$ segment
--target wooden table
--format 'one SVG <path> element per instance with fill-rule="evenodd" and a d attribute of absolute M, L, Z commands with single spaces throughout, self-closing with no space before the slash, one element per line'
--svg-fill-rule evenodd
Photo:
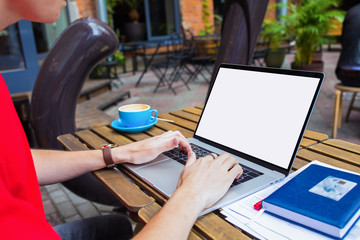
<path fill-rule="evenodd" d="M 74 151 L 93 149 L 99 149 L 103 143 L 114 143 L 122 145 L 148 138 L 162 133 L 169 130 L 178 130 L 186 137 L 191 137 L 201 114 L 202 110 L 202 106 L 192 107 L 168 113 L 159 114 L 159 117 L 174 120 L 174 123 L 160 121 L 153 127 L 143 133 L 119 133 L 108 126 L 104 126 L 65 135 L 59 136 L 58 139 L 67 150 Z M 132 218 L 137 219 L 146 223 L 160 210 L 162 205 L 167 201 L 166 197 L 152 188 L 143 181 L 135 176 L 125 169 L 120 167 L 120 172 L 110 169 L 104 169 L 94 172 L 94 175 L 100 179 L 120 200 L 129 210 Z M 305 133 L 292 170 L 296 170 L 310 162 L 316 160 L 346 169 L 360 173 L 360 145 L 354 144 L 340 140 L 334 139 L 329 139 L 328 135 L 307 130 Z M 216 210 L 197 220 L 189 236 L 189 239 L 200 239 L 204 238 L 211 239 L 251 239 L 252 237 L 224 220 Z"/>

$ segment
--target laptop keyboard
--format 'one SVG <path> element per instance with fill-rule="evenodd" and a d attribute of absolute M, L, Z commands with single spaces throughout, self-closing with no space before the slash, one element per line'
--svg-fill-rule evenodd
<path fill-rule="evenodd" d="M 241 183 L 245 182 L 249 180 L 257 177 L 261 175 L 263 175 L 263 173 L 246 166 L 241 165 L 243 169 L 243 174 L 241 175 L 239 179 L 235 179 L 231 187 L 235 186 Z M 188 157 L 186 152 L 182 151 L 179 148 L 175 148 L 171 150 L 163 153 L 165 155 L 184 165 L 185 165 Z M 205 156 L 211 153 L 211 152 L 201 147 L 194 144 L 190 144 L 197 158 L 200 158 Z"/>

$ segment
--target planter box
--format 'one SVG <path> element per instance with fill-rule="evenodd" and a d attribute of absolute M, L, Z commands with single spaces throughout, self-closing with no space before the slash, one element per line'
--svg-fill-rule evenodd
<path fill-rule="evenodd" d="M 265 52 L 264 62 L 265 61 L 267 67 L 269 67 L 280 68 L 282 65 L 284 61 L 286 53 L 286 49 L 270 50 L 270 49 Z"/>
<path fill-rule="evenodd" d="M 312 64 L 304 65 L 295 65 L 293 61 L 291 64 L 291 68 L 294 69 L 299 70 L 303 70 L 319 72 L 323 72 L 323 69 L 324 65 L 323 61 L 313 61 L 313 63 Z"/>

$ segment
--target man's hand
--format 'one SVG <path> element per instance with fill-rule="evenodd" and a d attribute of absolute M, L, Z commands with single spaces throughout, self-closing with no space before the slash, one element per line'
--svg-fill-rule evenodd
<path fill-rule="evenodd" d="M 209 207 L 216 203 L 219 199 L 225 195 L 235 178 L 239 178 L 243 171 L 237 160 L 228 153 L 224 153 L 217 157 L 210 155 L 204 157 L 196 160 L 195 154 L 191 153 L 183 171 L 180 176 L 177 191 L 182 191 L 186 192 L 186 195 L 190 196 L 194 199 L 194 203 L 200 204 L 201 211 L 204 209 Z"/>
<path fill-rule="evenodd" d="M 136 164 L 140 164 L 145 163 L 154 159 L 163 152 L 167 151 L 179 146 L 180 150 L 187 152 L 188 155 L 192 153 L 191 147 L 186 138 L 178 131 L 169 131 L 165 133 L 145 140 L 136 142 L 112 149 L 113 157 L 116 163 L 125 162 Z"/>
<path fill-rule="evenodd" d="M 211 206 L 219 200 L 227 191 L 235 178 L 242 174 L 242 169 L 235 159 L 226 153 L 217 157 L 209 155 L 197 160 L 194 152 L 190 152 L 188 161 L 183 171 L 180 176 L 177 188 L 169 200 L 156 216 L 152 218 L 150 222 L 143 228 L 141 232 L 136 235 L 134 239 L 186 239 L 193 225 L 201 211 Z"/>

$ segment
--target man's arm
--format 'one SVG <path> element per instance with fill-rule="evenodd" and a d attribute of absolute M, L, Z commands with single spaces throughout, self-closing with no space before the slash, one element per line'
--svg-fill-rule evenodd
<path fill-rule="evenodd" d="M 227 191 L 236 177 L 239 177 L 242 173 L 242 169 L 236 160 L 227 153 L 221 155 L 215 159 L 209 156 L 196 160 L 195 155 L 192 153 L 180 177 L 177 189 L 169 200 L 158 214 L 145 226 L 141 232 L 136 235 L 134 239 L 186 239 L 194 223 L 202 210 L 211 206 L 219 200 Z"/>
<path fill-rule="evenodd" d="M 51 184 L 68 180 L 88 172 L 97 170 L 105 167 L 102 151 L 100 150 L 77 151 L 73 152 L 65 151 L 43 150 L 37 150 L 33 149 L 32 154 L 38 179 L 40 185 Z M 192 152 L 191 148 L 185 137 L 178 132 L 169 131 L 161 135 L 137 142 L 115 148 L 111 150 L 113 159 L 115 163 L 123 163 L 128 162 L 138 164 L 144 163 L 153 160 L 161 153 L 177 146 L 189 154 Z"/>

